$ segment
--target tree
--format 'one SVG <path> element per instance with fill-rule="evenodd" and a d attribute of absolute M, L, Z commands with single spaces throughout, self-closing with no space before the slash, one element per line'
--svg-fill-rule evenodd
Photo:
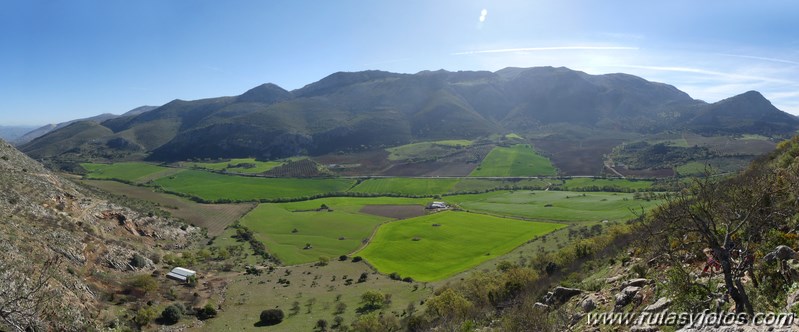
<path fill-rule="evenodd" d="M 367 291 L 361 295 L 361 299 L 362 307 L 363 311 L 371 311 L 379 309 L 383 306 L 385 299 L 385 295 L 379 292 L 369 290 L 371 291 Z"/>
<path fill-rule="evenodd" d="M 260 317 L 260 322 L 265 325 L 275 325 L 281 323 L 284 317 L 283 311 L 279 309 L 268 309 L 261 312 Z"/>
<path fill-rule="evenodd" d="M 794 204 L 777 204 L 777 202 L 786 202 L 790 194 L 785 185 L 781 185 L 777 173 L 764 166 L 759 168 L 755 167 L 738 177 L 725 180 L 718 180 L 708 174 L 703 178 L 695 180 L 693 186 L 676 196 L 667 199 L 667 204 L 656 212 L 649 226 L 652 236 L 660 240 L 651 242 L 659 245 L 653 250 L 669 253 L 671 258 L 682 257 L 688 253 L 698 253 L 705 247 L 710 249 L 709 253 L 721 266 L 726 294 L 734 301 L 736 313 L 745 313 L 751 316 L 754 311 L 751 301 L 742 282 L 742 277 L 752 263 L 754 251 L 759 250 L 758 246 L 767 232 L 777 227 L 780 223 L 796 213 Z M 684 262 L 674 262 L 678 266 Z"/>
<path fill-rule="evenodd" d="M 464 319 L 473 308 L 473 304 L 461 294 L 455 291 L 451 288 L 447 288 L 438 295 L 427 301 L 427 311 L 430 316 L 437 317 L 445 321 L 455 320 L 456 321 Z"/>
<path fill-rule="evenodd" d="M 161 314 L 161 318 L 164 323 L 168 325 L 176 324 L 181 318 L 183 314 L 182 310 L 178 306 L 173 304 L 168 306 L 163 310 Z"/>
<path fill-rule="evenodd" d="M 341 302 L 339 302 L 336 306 L 336 308 L 334 314 L 338 315 L 342 314 L 346 312 L 347 305 L 345 303 Z"/>
<path fill-rule="evenodd" d="M 315 330 L 322 331 L 327 331 L 328 323 L 325 319 L 320 319 L 316 322 L 315 329 Z"/>

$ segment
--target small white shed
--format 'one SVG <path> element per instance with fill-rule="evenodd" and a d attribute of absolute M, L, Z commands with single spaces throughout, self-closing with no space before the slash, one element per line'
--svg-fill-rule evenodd
<path fill-rule="evenodd" d="M 196 274 L 196 272 L 192 270 L 187 269 L 180 267 L 174 267 L 167 275 L 167 277 L 177 280 L 185 282 L 187 281 L 189 277 L 197 275 Z"/>

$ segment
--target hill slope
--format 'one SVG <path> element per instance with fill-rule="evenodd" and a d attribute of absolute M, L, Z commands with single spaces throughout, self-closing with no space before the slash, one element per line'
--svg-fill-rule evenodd
<path fill-rule="evenodd" d="M 116 151 L 104 155 L 110 159 L 137 158 L 148 154 L 150 160 L 169 161 L 197 158 L 253 157 L 271 159 L 303 154 L 315 155 L 341 151 L 352 151 L 405 144 L 414 141 L 445 139 L 468 139 L 511 132 L 530 133 L 544 126 L 564 124 L 577 128 L 630 132 L 654 132 L 689 129 L 702 133 L 710 132 L 785 135 L 799 128 L 799 120 L 776 109 L 755 91 L 712 104 L 696 100 L 672 86 L 624 74 L 591 75 L 565 68 L 539 67 L 526 69 L 508 68 L 495 72 L 469 72 L 425 71 L 414 74 L 399 74 L 380 71 L 340 72 L 291 92 L 272 84 L 264 84 L 235 97 L 223 97 L 189 101 L 175 100 L 146 113 L 125 115 L 99 123 L 102 128 L 85 126 L 86 133 L 74 127 L 56 130 L 55 136 L 43 137 L 20 147 L 23 151 L 38 159 L 54 158 L 71 151 L 93 151 L 87 157 L 102 157 L 102 153 L 85 145 L 87 141 Z"/>
<path fill-rule="evenodd" d="M 97 197 L 72 183 L 52 173 L 5 142 L 0 141 L 0 212 L 3 216 L 0 228 L 0 281 L 0 330 L 53 330 L 78 331 L 99 329 L 108 317 L 104 316 L 111 303 L 103 301 L 102 297 L 135 273 L 149 274 L 156 269 L 149 257 L 153 257 L 158 247 L 175 248 L 187 245 L 192 235 L 200 233 L 193 227 L 179 228 L 176 222 L 130 209 Z M 142 257 L 141 264 L 131 263 L 136 255 Z"/>

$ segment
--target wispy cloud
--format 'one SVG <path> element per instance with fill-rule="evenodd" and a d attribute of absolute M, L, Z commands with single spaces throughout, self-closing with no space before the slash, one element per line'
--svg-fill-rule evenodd
<path fill-rule="evenodd" d="M 730 57 L 759 60 L 763 61 L 780 63 L 796 65 L 799 65 L 799 61 L 795 61 L 775 58 L 755 56 L 746 55 L 732 54 L 719 53 L 718 55 Z"/>
<path fill-rule="evenodd" d="M 581 50 L 638 50 L 638 47 L 618 46 L 558 46 L 554 47 L 538 47 L 516 48 L 491 49 L 487 50 L 466 51 L 451 53 L 451 55 L 470 55 L 475 54 L 498 53 L 534 52 L 545 51 Z"/>
<path fill-rule="evenodd" d="M 758 81 L 786 84 L 797 84 L 796 82 L 788 80 L 768 77 L 756 76 L 742 74 L 728 73 L 703 69 L 689 67 L 667 66 L 628 65 L 615 65 L 612 67 L 628 68 L 661 71 L 687 73 L 700 74 L 710 76 L 715 76 L 727 80 L 735 80 Z"/>

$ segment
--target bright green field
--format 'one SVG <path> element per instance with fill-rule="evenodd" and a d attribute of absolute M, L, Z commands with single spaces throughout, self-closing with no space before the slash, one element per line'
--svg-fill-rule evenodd
<path fill-rule="evenodd" d="M 108 164 L 82 163 L 81 166 L 89 172 L 86 176 L 86 178 L 93 179 L 118 179 L 128 181 L 134 181 L 152 174 L 170 170 L 170 168 L 163 167 L 145 163 L 135 162 L 125 162 L 121 163 Z"/>
<path fill-rule="evenodd" d="M 183 193 L 209 200 L 229 199 L 235 201 L 248 201 L 262 199 L 295 198 L 334 192 L 343 192 L 350 188 L 356 181 L 345 179 L 305 179 L 283 178 L 264 178 L 226 175 L 194 170 L 187 170 L 175 175 L 158 179 L 153 182 L 169 191 Z"/>
<path fill-rule="evenodd" d="M 544 220 L 573 222 L 606 220 L 613 221 L 625 221 L 636 216 L 630 210 L 648 209 L 656 206 L 659 201 L 633 200 L 633 194 L 624 193 L 591 192 L 549 191 L 504 191 L 473 195 L 460 195 L 447 197 L 448 202 L 460 205 L 463 209 L 502 215 L 509 215 Z"/>
<path fill-rule="evenodd" d="M 281 161 L 258 161 L 253 158 L 241 158 L 237 159 L 231 159 L 230 161 L 213 163 L 187 163 L 186 167 L 201 168 L 219 171 L 225 170 L 236 173 L 252 174 L 263 173 L 285 163 Z M 228 167 L 240 164 L 253 164 L 256 166 L 252 168 L 236 167 Z"/>
<path fill-rule="evenodd" d="M 401 160 L 417 158 L 428 158 L 436 156 L 442 156 L 453 152 L 457 148 L 470 146 L 473 142 L 468 140 L 441 140 L 443 141 L 422 142 L 403 145 L 386 149 L 390 153 L 389 160 Z"/>
<path fill-rule="evenodd" d="M 556 175 L 556 170 L 549 159 L 537 154 L 530 145 L 524 144 L 518 144 L 511 147 L 495 147 L 484 159 L 481 163 L 469 176 L 491 177 L 514 176 L 552 176 Z"/>
<path fill-rule="evenodd" d="M 336 259 L 341 255 L 349 254 L 360 247 L 363 239 L 368 238 L 376 227 L 391 218 L 361 213 L 359 211 L 364 205 L 425 205 L 430 199 L 388 198 L 359 198 L 339 197 L 297 202 L 276 204 L 272 203 L 261 204 L 240 220 L 241 224 L 251 229 L 260 240 L 264 241 L 269 251 L 275 255 L 286 265 L 292 265 L 317 261 L 321 257 Z M 294 212 L 319 208 L 323 203 L 333 210 Z M 311 243 L 313 249 L 303 249 L 307 243 Z M 296 228 L 299 232 L 291 233 Z"/>
<path fill-rule="evenodd" d="M 394 193 L 412 195 L 434 195 L 447 193 L 459 180 L 457 179 L 441 179 L 431 178 L 427 179 L 419 178 L 377 178 L 365 180 L 350 191 L 354 192 L 373 193 L 381 194 L 390 193 Z"/>
<path fill-rule="evenodd" d="M 653 181 L 640 180 L 614 179 L 577 178 L 574 178 L 565 180 L 564 189 L 571 190 L 580 190 L 584 188 L 597 187 L 601 188 L 604 187 L 614 187 L 624 189 L 633 189 L 635 190 L 648 189 L 652 187 Z"/>
<path fill-rule="evenodd" d="M 390 223 L 381 226 L 368 246 L 358 253 L 382 273 L 398 272 L 403 277 L 409 276 L 418 281 L 434 281 L 448 277 L 506 253 L 536 236 L 544 235 L 566 225 L 550 223 L 531 222 L 463 212 L 448 211 Z"/>

